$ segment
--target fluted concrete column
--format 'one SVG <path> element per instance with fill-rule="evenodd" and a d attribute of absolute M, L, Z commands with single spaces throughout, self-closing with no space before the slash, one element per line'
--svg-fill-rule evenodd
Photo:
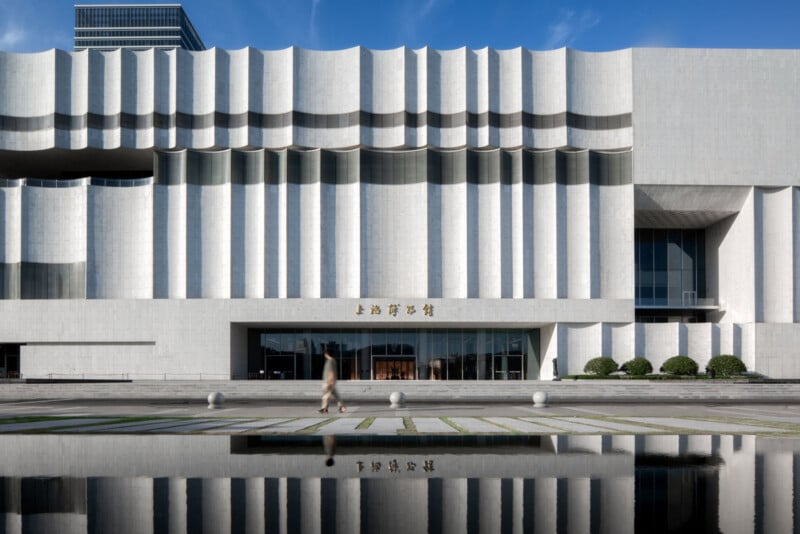
<path fill-rule="evenodd" d="M 446 298 L 466 298 L 468 294 L 468 241 L 471 237 L 470 225 L 468 217 L 467 182 L 462 178 L 466 175 L 466 151 L 446 152 L 431 151 L 429 155 L 430 162 L 428 174 L 430 180 L 442 185 L 438 187 L 441 236 L 430 235 L 434 249 L 438 246 L 441 256 L 441 297 Z"/>
<path fill-rule="evenodd" d="M 153 251 L 154 297 L 174 299 L 186 297 L 186 224 L 187 220 L 186 187 L 186 151 L 161 152 L 157 150 L 154 154 L 154 166 L 155 174 L 153 218 Z"/>
<path fill-rule="evenodd" d="M 504 260 L 503 270 L 504 282 L 503 287 L 504 297 L 525 298 L 526 271 L 525 260 L 525 210 L 525 187 L 523 183 L 523 163 L 522 150 L 507 152 L 502 152 L 502 169 L 504 206 L 503 220 Z"/>
<path fill-rule="evenodd" d="M 521 534 L 525 533 L 524 524 L 525 508 L 524 479 L 520 478 L 514 478 L 512 481 L 512 496 L 513 500 L 512 507 L 512 530 L 514 534 Z"/>
<path fill-rule="evenodd" d="M 233 151 L 231 155 L 231 296 L 235 298 L 264 298 L 265 237 L 264 150 L 253 150 L 251 151 Z"/>
<path fill-rule="evenodd" d="M 529 208 L 531 213 L 530 218 L 532 229 L 526 241 L 530 242 L 530 251 L 532 258 L 525 262 L 531 271 L 525 278 L 529 286 L 525 296 L 539 298 L 555 298 L 559 296 L 558 252 L 559 230 L 559 214 L 564 211 L 558 209 L 560 196 L 557 191 L 564 188 L 556 184 L 556 151 L 525 151 L 523 155 L 524 173 L 526 185 L 531 191 L 532 203 Z"/>
<path fill-rule="evenodd" d="M 187 297 L 192 298 L 229 298 L 231 289 L 231 218 L 230 151 L 190 151 L 187 155 L 187 212 L 186 237 Z"/>
<path fill-rule="evenodd" d="M 502 269 L 503 257 L 501 223 L 500 153 L 496 150 L 489 151 L 467 151 L 467 174 L 470 188 L 474 188 L 478 212 L 467 215 L 476 217 L 474 226 L 477 232 L 477 242 L 475 243 L 477 259 L 478 292 L 476 296 L 482 298 L 500 298 L 502 294 Z"/>
<path fill-rule="evenodd" d="M 493 534 L 501 531 L 502 519 L 501 512 L 502 508 L 501 487 L 501 479 L 495 478 L 481 478 L 479 481 L 479 532 L 483 534 Z"/>
<path fill-rule="evenodd" d="M 278 500 L 277 498 L 278 514 L 277 531 L 281 534 L 287 534 L 289 531 L 288 515 L 289 509 L 289 486 L 287 478 L 280 478 L 278 481 Z"/>
<path fill-rule="evenodd" d="M 98 117 L 118 116 L 121 112 L 121 98 L 122 94 L 121 85 L 121 49 L 95 54 L 89 54 L 88 61 L 88 113 Z M 120 147 L 120 126 L 119 122 L 109 124 L 104 121 L 88 121 L 88 142 L 90 146 L 105 149 L 111 149 Z"/>
<path fill-rule="evenodd" d="M 560 238 L 564 240 L 564 256 L 559 255 L 559 271 L 566 274 L 566 297 L 573 299 L 586 299 L 591 297 L 592 265 L 591 237 L 592 233 L 591 206 L 591 197 L 592 187 L 589 183 L 588 151 L 562 151 L 557 154 L 557 175 L 560 187 L 564 187 L 565 203 L 559 205 L 559 210 L 563 210 L 558 217 L 564 224 L 564 231 Z"/>
<path fill-rule="evenodd" d="M 467 50 L 466 61 L 466 81 L 467 89 L 466 112 L 476 115 L 488 115 L 490 94 L 489 67 L 489 48 L 474 50 Z M 477 147 L 483 147 L 489 145 L 489 132 L 490 128 L 488 123 L 467 124 L 467 145 Z"/>
<path fill-rule="evenodd" d="M 429 48 L 426 47 L 418 50 L 405 48 L 405 110 L 409 113 L 417 115 L 428 111 L 428 64 Z M 411 123 L 406 122 L 405 131 L 405 144 L 411 147 L 425 147 L 428 143 L 428 133 L 427 124 L 418 124 L 416 120 Z"/>
<path fill-rule="evenodd" d="M 361 479 L 345 479 L 341 478 L 336 480 L 336 532 L 361 532 Z"/>
<path fill-rule="evenodd" d="M 265 296 L 269 298 L 285 298 L 287 282 L 287 186 L 287 150 L 265 152 Z"/>
<path fill-rule="evenodd" d="M 265 478 L 249 478 L 245 480 L 245 531 L 248 533 L 261 533 L 265 532 Z"/>
<path fill-rule="evenodd" d="M 185 478 L 168 478 L 168 507 L 169 511 L 168 522 L 168 530 L 169 534 L 187 534 L 187 482 Z"/>
<path fill-rule="evenodd" d="M 362 489 L 366 496 L 366 509 L 361 517 L 367 522 L 361 524 L 362 532 L 379 532 L 389 534 L 408 532 L 426 532 L 428 528 L 428 479 L 364 479 Z"/>
<path fill-rule="evenodd" d="M 20 299 L 20 280 L 22 225 L 22 180 L 0 180 L 0 299 Z"/>
<path fill-rule="evenodd" d="M 304 478 L 300 480 L 300 532 L 312 534 L 321 534 L 322 530 L 321 505 L 322 490 L 320 478 Z"/>
<path fill-rule="evenodd" d="M 356 298 L 360 297 L 361 267 L 360 234 L 361 206 L 360 201 L 360 151 L 356 149 L 344 151 L 323 151 L 321 176 L 322 180 L 320 195 L 321 213 L 321 297 Z"/>
<path fill-rule="evenodd" d="M 31 299 L 86 298 L 87 224 L 87 191 L 88 179 L 64 180 L 49 180 L 27 179 L 22 192 L 21 298 Z"/>
<path fill-rule="evenodd" d="M 597 246 L 593 254 L 597 263 L 598 294 L 599 298 L 618 299 L 634 299 L 634 293 L 634 198 L 632 180 L 632 152 L 614 152 L 612 153 L 590 153 L 590 171 L 592 184 L 596 184 L 597 202 L 595 206 L 597 215 L 592 218 L 597 221 Z"/>
<path fill-rule="evenodd" d="M 153 187 L 151 178 L 131 180 L 93 178 L 88 189 L 87 284 L 87 298 L 149 299 L 153 298 Z"/>
<path fill-rule="evenodd" d="M 522 98 L 523 112 L 543 116 L 556 116 L 567 111 L 566 47 L 557 50 L 545 51 L 522 50 Z M 568 145 L 567 124 L 533 124 L 523 124 L 523 145 L 540 149 L 551 149 Z"/>
<path fill-rule="evenodd" d="M 231 532 L 231 480 L 228 478 L 210 478 L 201 480 L 201 501 L 202 531 L 206 533 L 223 534 Z"/>
<path fill-rule="evenodd" d="M 558 502 L 557 479 L 553 478 L 536 478 L 534 484 L 534 505 L 533 516 L 534 532 L 553 533 L 557 532 L 558 507 L 565 505 Z"/>
<path fill-rule="evenodd" d="M 523 108 L 522 92 L 519 88 L 523 87 L 523 68 L 522 59 L 525 52 L 520 48 L 505 50 L 488 49 L 489 63 L 489 112 L 508 117 L 519 116 Z M 523 145 L 522 122 L 510 121 L 504 123 L 501 119 L 500 124 L 488 124 L 489 136 L 488 145 L 502 147 L 517 147 Z"/>
<path fill-rule="evenodd" d="M 468 496 L 467 479 L 461 478 L 446 478 L 442 480 L 442 532 L 446 534 L 456 534 L 467 532 L 467 512 Z"/>
<path fill-rule="evenodd" d="M 287 293 L 287 297 L 319 298 L 321 293 L 321 167 L 321 154 L 319 150 L 292 150 L 288 152 L 286 195 Z"/>
<path fill-rule="evenodd" d="M 592 528 L 601 533 L 608 534 L 625 534 L 634 532 L 635 522 L 635 476 L 624 477 L 606 478 L 601 479 L 597 485 L 601 494 L 599 499 L 592 499 L 592 501 L 600 503 L 599 517 L 600 525 L 592 525 Z"/>
<path fill-rule="evenodd" d="M 89 508 L 92 513 L 92 519 L 97 532 L 113 532 L 123 534 L 143 534 L 152 533 L 154 528 L 153 479 L 149 477 L 135 477 L 131 478 L 98 478 L 91 481 L 94 486 L 94 501 Z"/>
<path fill-rule="evenodd" d="M 571 478 L 558 482 L 565 485 L 565 500 L 562 505 L 561 498 L 561 494 L 559 494 L 559 507 L 566 505 L 566 533 L 573 534 L 590 532 L 591 524 L 591 480 L 588 478 Z"/>

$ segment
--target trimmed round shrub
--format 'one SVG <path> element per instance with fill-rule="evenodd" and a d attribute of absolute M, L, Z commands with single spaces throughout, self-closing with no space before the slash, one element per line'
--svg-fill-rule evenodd
<path fill-rule="evenodd" d="M 606 376 L 618 370 L 618 365 L 611 357 L 598 357 L 590 360 L 585 364 L 584 369 L 585 373 L 598 375 L 602 376 Z"/>
<path fill-rule="evenodd" d="M 690 357 L 678 355 L 668 359 L 665 361 L 660 370 L 665 373 L 676 375 L 687 376 L 696 375 L 698 370 L 698 364 Z"/>
<path fill-rule="evenodd" d="M 619 368 L 628 375 L 637 376 L 641 376 L 649 374 L 653 372 L 652 364 L 646 359 L 641 357 L 637 357 L 625 363 Z"/>
<path fill-rule="evenodd" d="M 738 357 L 731 355 L 719 355 L 711 358 L 706 369 L 715 371 L 719 375 L 728 376 L 735 375 L 747 372 L 746 365 Z"/>

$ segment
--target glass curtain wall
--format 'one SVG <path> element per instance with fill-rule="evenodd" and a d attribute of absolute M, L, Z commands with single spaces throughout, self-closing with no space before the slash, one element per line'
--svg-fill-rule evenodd
<path fill-rule="evenodd" d="M 698 305 L 698 299 L 705 298 L 705 246 L 704 229 L 636 229 L 635 237 L 636 305 L 651 307 L 691 307 Z"/>
<path fill-rule="evenodd" d="M 340 379 L 347 380 L 518 380 L 539 378 L 539 331 L 514 329 L 375 329 L 365 330 L 297 329 L 252 330 L 250 353 L 248 360 L 248 377 L 252 379 L 282 380 L 305 379 L 321 379 L 325 350 L 329 350 L 338 361 Z"/>

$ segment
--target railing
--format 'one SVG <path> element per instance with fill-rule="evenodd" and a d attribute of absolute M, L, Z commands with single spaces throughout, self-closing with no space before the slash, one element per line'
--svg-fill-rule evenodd
<path fill-rule="evenodd" d="M 684 292 L 682 299 L 635 299 L 635 307 L 654 308 L 671 308 L 675 309 L 686 308 L 711 307 L 717 307 L 716 299 L 712 297 L 708 297 L 698 298 L 695 292 Z"/>
<path fill-rule="evenodd" d="M 189 381 L 206 380 L 231 380 L 230 374 L 220 373 L 211 373 L 199 372 L 197 373 L 48 373 L 45 375 L 29 375 L 24 378 L 38 379 L 61 380 L 120 380 L 124 381 L 131 380 L 185 380 Z"/>

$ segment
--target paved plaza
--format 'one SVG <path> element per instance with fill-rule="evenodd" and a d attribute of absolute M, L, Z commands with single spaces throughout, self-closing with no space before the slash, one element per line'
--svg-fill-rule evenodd
<path fill-rule="evenodd" d="M 0 403 L 0 433 L 115 434 L 298 435 L 400 435 L 433 434 L 508 435 L 521 434 L 544 435 L 583 435 L 714 434 L 800 436 L 800 404 L 721 404 L 717 403 L 635 404 L 586 404 L 552 405 L 542 409 L 523 403 L 432 403 L 393 408 L 386 404 L 365 403 L 349 405 L 345 414 L 319 415 L 316 404 L 305 402 L 294 403 L 265 401 L 229 402 L 219 409 L 209 409 L 205 403 L 181 401 L 132 401 L 31 400 Z"/>

